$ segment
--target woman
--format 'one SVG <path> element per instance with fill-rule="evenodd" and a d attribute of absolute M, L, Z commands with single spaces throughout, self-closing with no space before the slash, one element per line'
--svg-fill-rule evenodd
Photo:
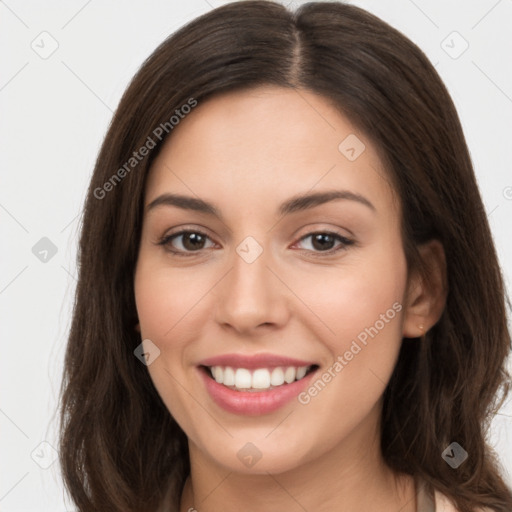
<path fill-rule="evenodd" d="M 98 157 L 85 206 L 79 255 L 80 271 L 63 383 L 61 461 L 65 483 L 79 510 L 255 510 L 511 511 L 512 495 L 499 473 L 499 466 L 484 438 L 488 423 L 510 381 L 503 364 L 510 351 L 502 277 L 459 119 L 444 85 L 424 54 L 400 33 L 363 9 L 339 3 L 309 3 L 293 13 L 273 2 L 248 1 L 229 4 L 196 19 L 169 38 L 148 58 L 124 94 Z"/>

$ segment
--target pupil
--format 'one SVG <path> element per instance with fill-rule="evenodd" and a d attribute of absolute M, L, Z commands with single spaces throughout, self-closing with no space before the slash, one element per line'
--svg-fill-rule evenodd
<path fill-rule="evenodd" d="M 194 249 L 201 248 L 201 244 L 204 243 L 204 239 L 202 240 L 203 236 L 197 233 L 189 233 L 184 235 L 183 244 L 187 249 Z M 187 243 L 192 239 L 192 243 Z"/>
<path fill-rule="evenodd" d="M 326 247 L 326 243 L 330 246 L 333 242 L 334 240 L 332 235 L 326 234 L 318 234 L 314 236 L 313 241 L 313 246 L 317 249 L 329 249 L 333 247 Z"/>

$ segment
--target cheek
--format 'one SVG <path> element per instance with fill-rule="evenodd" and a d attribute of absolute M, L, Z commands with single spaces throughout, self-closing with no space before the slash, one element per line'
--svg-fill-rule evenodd
<path fill-rule="evenodd" d="M 328 350 L 330 359 L 326 365 L 327 374 L 320 381 L 327 383 L 322 400 L 326 402 L 342 400 L 345 406 L 342 414 L 355 415 L 372 407 L 381 395 L 393 371 L 402 341 L 402 322 L 404 307 L 402 303 L 405 290 L 407 273 L 405 258 L 398 241 L 396 245 L 391 243 L 383 250 L 368 252 L 360 259 L 351 259 L 350 264 L 331 273 L 323 289 L 312 279 L 307 282 L 313 298 L 311 309 L 316 312 L 329 331 L 322 327 L 322 341 Z M 304 287 L 302 293 L 307 294 L 308 290 Z M 317 389 L 324 389 L 320 382 Z"/>
<path fill-rule="evenodd" d="M 389 248 L 390 250 L 364 254 L 359 260 L 355 255 L 347 264 L 331 269 L 319 279 L 319 275 L 309 275 L 295 281 L 300 283 L 297 294 L 304 298 L 307 305 L 317 316 L 323 325 L 325 334 L 322 338 L 325 344 L 329 346 L 332 355 L 342 353 L 349 348 L 351 341 L 360 337 L 364 342 L 365 334 L 369 336 L 366 329 L 376 325 L 381 339 L 387 339 L 391 343 L 399 344 L 401 340 L 402 303 L 406 286 L 406 264 L 404 254 L 399 250 Z"/>
<path fill-rule="evenodd" d="M 318 312 L 323 324 L 329 326 L 329 332 L 323 327 L 317 329 L 318 336 L 328 351 L 329 357 L 317 378 L 299 398 L 305 412 L 319 418 L 325 418 L 325 429 L 318 442 L 329 444 L 338 436 L 348 435 L 376 406 L 392 374 L 402 341 L 403 295 L 406 283 L 405 259 L 400 251 L 390 251 L 386 257 L 382 253 L 374 260 L 370 258 L 339 271 L 329 281 L 329 286 L 320 289 L 313 279 L 308 283 L 315 299 L 310 309 Z M 307 293 L 307 289 L 303 287 L 303 293 Z"/>
<path fill-rule="evenodd" d="M 185 327 L 193 325 L 194 308 L 211 287 L 206 280 L 197 275 L 191 278 L 190 270 L 173 269 L 160 263 L 152 265 L 150 260 L 139 259 L 135 280 L 135 297 L 137 310 L 141 327 L 141 334 L 145 337 L 157 340 L 162 344 L 177 343 L 182 336 L 176 337 L 176 333 Z"/>
<path fill-rule="evenodd" d="M 194 425 L 190 418 L 194 414 L 200 417 L 202 411 L 190 398 L 182 383 L 187 382 L 187 352 L 188 340 L 195 336 L 192 330 L 202 325 L 194 316 L 200 310 L 196 307 L 202 296 L 212 287 L 199 279 L 190 280 L 190 273 L 171 268 L 142 254 L 137 265 L 134 284 L 136 306 L 141 328 L 141 339 L 150 339 L 160 349 L 160 354 L 147 368 L 151 378 L 161 398 L 176 421 L 186 432 L 194 432 Z"/>

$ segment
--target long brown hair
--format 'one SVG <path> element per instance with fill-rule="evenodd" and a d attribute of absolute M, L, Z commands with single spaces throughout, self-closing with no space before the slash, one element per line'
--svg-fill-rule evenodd
<path fill-rule="evenodd" d="M 189 472 L 187 438 L 161 400 L 144 365 L 133 355 L 141 340 L 134 327 L 137 322 L 133 282 L 141 230 L 145 182 L 153 159 L 175 127 L 169 120 L 183 105 L 202 102 L 216 93 L 268 84 L 308 89 L 332 101 L 347 118 L 377 146 L 402 205 L 402 235 L 409 270 L 422 267 L 416 246 L 435 237 L 443 243 L 447 261 L 448 297 L 442 317 L 421 341 L 404 339 L 396 368 L 384 394 L 381 450 L 390 468 L 422 478 L 452 499 L 462 512 L 484 505 L 501 512 L 512 511 L 512 493 L 501 478 L 498 460 L 485 441 L 490 420 L 508 391 L 510 378 L 504 367 L 512 346 L 506 320 L 506 295 L 494 245 L 458 115 L 445 86 L 423 52 L 401 33 L 361 8 L 341 3 L 308 3 L 293 12 L 274 2 L 245 1 L 227 4 L 193 20 L 163 42 L 144 63 L 122 97 L 98 156 L 84 207 L 78 261 L 79 275 L 62 385 L 60 462 L 66 487 L 80 511 L 116 510 L 125 512 L 156 510 L 168 497 L 171 509 L 177 510 L 183 483 Z M 469 458 L 455 471 L 440 454 L 454 440 L 468 452 Z M 134 150 L 152 145 L 147 155 L 132 161 Z"/>

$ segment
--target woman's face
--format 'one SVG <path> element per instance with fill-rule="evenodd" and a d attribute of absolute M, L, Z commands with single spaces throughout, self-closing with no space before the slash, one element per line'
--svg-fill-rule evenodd
<path fill-rule="evenodd" d="M 161 398 L 189 438 L 191 450 L 210 463 L 244 473 L 283 472 L 330 453 L 349 454 L 366 447 L 377 432 L 382 395 L 396 362 L 403 335 L 407 271 L 400 233 L 400 211 L 381 163 L 371 142 L 345 119 L 324 98 L 303 90 L 269 87 L 224 94 L 199 105 L 175 127 L 151 169 L 146 188 L 144 220 L 135 278 L 135 295 L 144 349 L 152 355 L 147 369 Z"/>

